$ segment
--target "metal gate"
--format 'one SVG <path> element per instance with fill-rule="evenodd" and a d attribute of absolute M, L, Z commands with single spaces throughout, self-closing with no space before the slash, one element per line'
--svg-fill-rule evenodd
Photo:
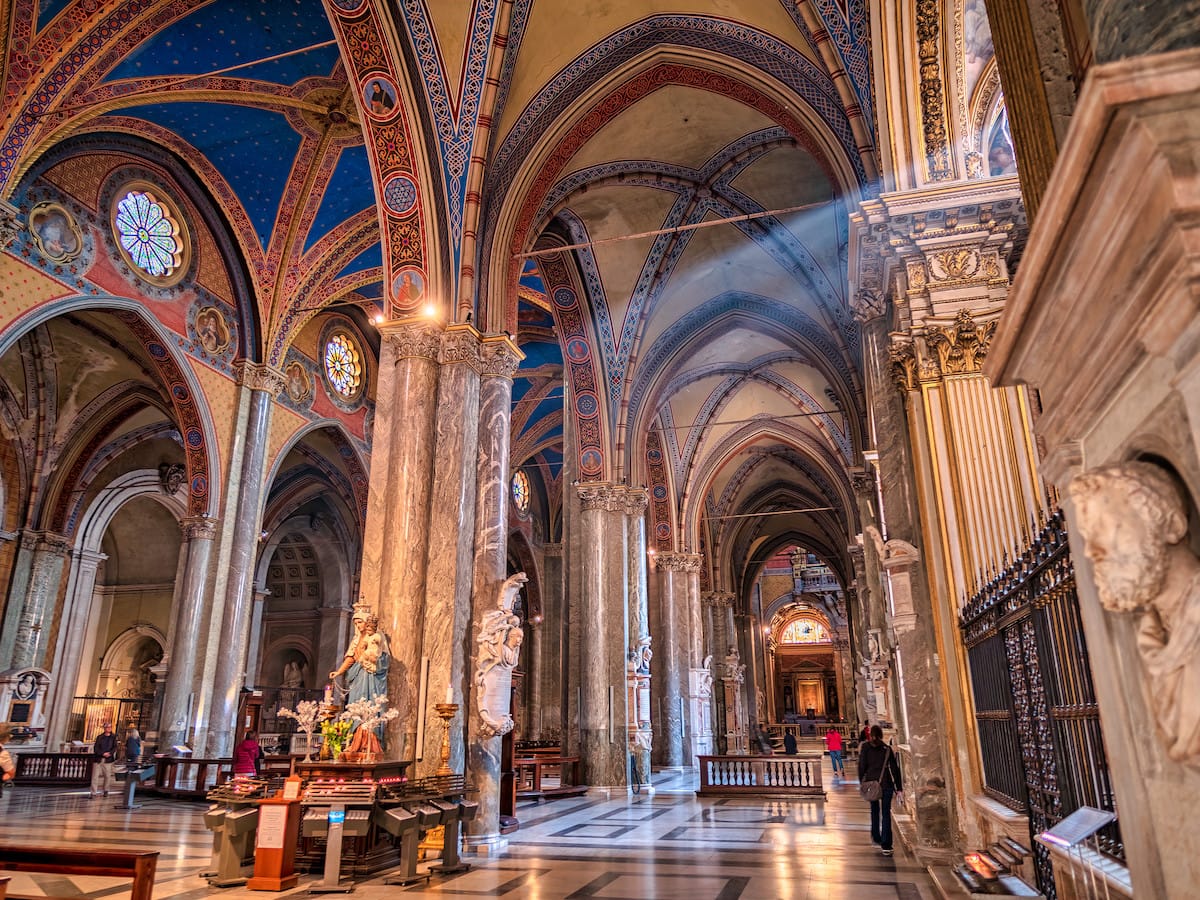
<path fill-rule="evenodd" d="M 1051 900 L 1056 896 L 1050 852 L 1032 839 L 1083 805 L 1115 810 L 1087 650 L 1079 615 L 1075 578 L 1062 511 L 1055 512 L 1023 553 L 982 585 L 963 609 L 959 624 L 969 660 L 986 793 L 1010 808 L 1028 814 L 1038 888 Z M 1101 851 L 1124 862 L 1124 849 L 1117 821 L 1098 834 Z"/>

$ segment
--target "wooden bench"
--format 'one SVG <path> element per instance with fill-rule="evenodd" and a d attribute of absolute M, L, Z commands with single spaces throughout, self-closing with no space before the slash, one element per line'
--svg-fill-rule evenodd
<path fill-rule="evenodd" d="M 0 844 L 0 870 L 56 874 L 112 877 L 132 879 L 132 900 L 152 900 L 153 888 L 159 851 L 125 852 L 98 850 L 79 850 L 60 848 L 40 848 Z M 30 896 L 15 894 L 9 891 L 7 900 L 25 900 Z"/>
<path fill-rule="evenodd" d="M 569 796 L 577 796 L 587 793 L 587 785 L 579 784 L 579 772 L 580 756 L 545 755 L 539 754 L 515 759 L 514 764 L 518 774 L 518 784 L 517 797 L 522 800 L 538 800 Z M 558 785 L 547 787 L 541 782 L 545 774 L 558 781 Z"/>

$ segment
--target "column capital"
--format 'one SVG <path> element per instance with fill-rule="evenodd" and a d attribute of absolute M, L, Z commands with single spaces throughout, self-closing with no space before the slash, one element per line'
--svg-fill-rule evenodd
<path fill-rule="evenodd" d="M 649 495 L 646 489 L 627 487 L 625 498 L 625 513 L 630 516 L 640 516 L 644 514 L 647 508 L 648 504 Z"/>
<path fill-rule="evenodd" d="M 184 517 L 180 522 L 181 529 L 185 541 L 200 540 L 214 540 L 219 519 L 212 517 L 202 516 Z"/>
<path fill-rule="evenodd" d="M 85 548 L 75 548 L 71 554 L 73 559 L 77 560 L 81 567 L 96 567 L 102 562 L 108 559 L 108 555 L 100 552 L 89 550 Z"/>
<path fill-rule="evenodd" d="M 466 364 L 479 373 L 482 367 L 480 349 L 483 338 L 480 332 L 471 325 L 463 323 L 448 325 L 440 338 L 439 363 L 444 365 Z"/>
<path fill-rule="evenodd" d="M 267 393 L 273 398 L 278 397 L 286 385 L 287 379 L 283 372 L 267 364 L 258 363 L 247 359 L 240 359 L 235 362 L 234 366 L 237 382 L 253 391 L 262 391 Z"/>
<path fill-rule="evenodd" d="M 435 361 L 439 359 L 444 328 L 441 324 L 424 317 L 411 317 L 391 321 L 380 325 L 379 330 L 382 341 L 394 348 L 396 360 L 411 358 L 421 358 Z"/>
<path fill-rule="evenodd" d="M 594 510 L 619 511 L 624 511 L 626 500 L 626 488 L 622 485 L 605 482 L 585 482 L 577 485 L 576 489 L 584 511 Z"/>
<path fill-rule="evenodd" d="M 701 554 L 679 553 L 660 553 L 655 556 L 655 568 L 685 572 L 698 572 L 701 566 L 702 558 Z"/>
<path fill-rule="evenodd" d="M 26 529 L 20 532 L 19 543 L 21 548 L 33 551 L 46 551 L 63 555 L 69 555 L 71 551 L 71 539 L 63 535 L 51 532 Z"/>
<path fill-rule="evenodd" d="M 18 208 L 4 200 L 0 198 L 0 251 L 4 250 L 15 241 L 22 227 Z"/>
<path fill-rule="evenodd" d="M 519 349 L 514 338 L 506 334 L 496 334 L 483 337 L 480 352 L 481 367 L 480 374 L 484 377 L 497 377 L 512 378 L 520 363 L 525 357 L 524 353 Z"/>

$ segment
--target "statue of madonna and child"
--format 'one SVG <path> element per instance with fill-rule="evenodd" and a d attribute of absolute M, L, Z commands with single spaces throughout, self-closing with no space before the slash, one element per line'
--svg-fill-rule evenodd
<path fill-rule="evenodd" d="M 355 605 L 352 619 L 354 633 L 341 664 L 337 669 L 329 673 L 331 681 L 336 685 L 338 679 L 345 675 L 344 707 L 348 708 L 360 701 L 374 702 L 387 696 L 387 681 L 391 658 L 387 637 L 379 631 L 378 617 L 370 607 L 364 604 Z M 370 756 L 381 752 L 383 748 L 385 722 L 377 721 L 367 728 L 359 728 L 357 721 L 352 741 L 347 750 L 353 753 L 362 753 Z"/>

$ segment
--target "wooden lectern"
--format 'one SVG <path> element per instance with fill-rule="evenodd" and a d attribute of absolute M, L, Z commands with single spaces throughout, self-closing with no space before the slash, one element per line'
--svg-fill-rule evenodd
<path fill-rule="evenodd" d="M 287 780 L 284 791 L 279 795 L 259 801 L 259 818 L 255 856 L 254 873 L 245 886 L 250 890 L 283 891 L 296 886 L 298 879 L 295 869 L 295 859 L 299 836 L 300 816 L 300 778 L 293 776 Z"/>

